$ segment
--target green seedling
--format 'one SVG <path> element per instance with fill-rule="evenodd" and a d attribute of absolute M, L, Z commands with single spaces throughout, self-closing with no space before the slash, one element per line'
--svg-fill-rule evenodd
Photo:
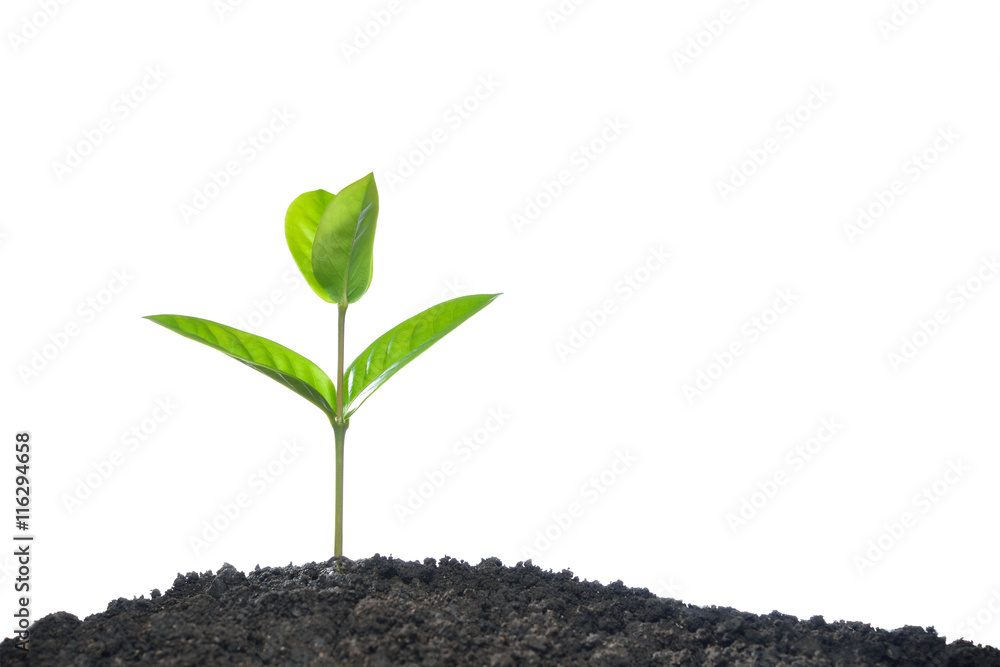
<path fill-rule="evenodd" d="M 424 310 L 381 335 L 344 369 L 345 319 L 348 305 L 357 301 L 368 291 L 373 273 L 373 244 L 380 201 L 372 173 L 334 194 L 321 190 L 307 192 L 294 199 L 285 216 L 285 236 L 292 256 L 311 288 L 321 299 L 338 307 L 337 365 L 336 384 L 311 360 L 271 340 L 205 319 L 176 315 L 157 315 L 145 317 L 171 330 L 222 352 L 286 386 L 320 408 L 327 416 L 334 431 L 336 463 L 335 556 L 342 556 L 344 442 L 351 417 L 370 395 L 395 373 L 494 299 L 500 294 L 479 294 L 454 298 Z"/>

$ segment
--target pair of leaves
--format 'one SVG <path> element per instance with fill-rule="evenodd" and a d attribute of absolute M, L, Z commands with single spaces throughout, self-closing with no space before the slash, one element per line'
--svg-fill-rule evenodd
<path fill-rule="evenodd" d="M 349 418 L 368 397 L 395 373 L 467 319 L 493 301 L 500 294 L 482 294 L 455 298 L 436 305 L 408 319 L 380 336 L 345 369 L 345 418 Z M 200 318 L 176 315 L 158 315 L 145 317 L 171 330 L 220 351 L 283 384 L 319 407 L 333 421 L 335 417 L 336 385 L 316 364 L 299 354 L 271 340 L 221 324 Z"/>
<path fill-rule="evenodd" d="M 373 173 L 343 188 L 336 196 L 322 189 L 304 193 L 292 202 L 286 214 L 285 225 L 286 240 L 295 261 L 310 287 L 325 301 L 346 306 L 359 300 L 367 291 L 373 275 L 373 245 L 379 206 L 379 201 Z"/>
<path fill-rule="evenodd" d="M 379 206 L 379 200 L 373 174 L 369 174 L 334 195 L 322 189 L 304 193 L 292 202 L 286 214 L 285 225 L 286 240 L 295 261 L 311 288 L 324 300 L 344 308 L 360 299 L 370 286 L 373 269 L 373 245 Z M 177 333 L 220 351 L 285 385 L 323 410 L 332 422 L 336 420 L 337 386 L 323 370 L 301 355 L 271 340 L 205 319 L 176 315 L 154 315 L 147 318 Z M 397 371 L 498 296 L 482 294 L 455 298 L 432 307 L 410 318 L 382 335 L 345 369 L 344 419 L 349 418 L 372 393 Z"/>

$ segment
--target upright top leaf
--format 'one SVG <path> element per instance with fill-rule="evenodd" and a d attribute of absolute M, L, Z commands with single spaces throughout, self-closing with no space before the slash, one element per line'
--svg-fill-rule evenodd
<path fill-rule="evenodd" d="M 288 245 L 294 260 L 310 286 L 323 300 L 336 303 L 336 298 L 331 298 L 317 280 L 313 272 L 312 257 L 314 239 L 318 225 L 327 207 L 334 198 L 332 193 L 321 189 L 300 194 L 287 209 L 285 220 L 285 234 Z"/>
<path fill-rule="evenodd" d="M 379 205 L 374 175 L 370 174 L 342 189 L 327 206 L 317 226 L 312 248 L 312 271 L 318 283 L 328 296 L 327 300 L 345 306 L 358 300 L 364 295 L 370 285 L 373 268 L 373 245 Z"/>

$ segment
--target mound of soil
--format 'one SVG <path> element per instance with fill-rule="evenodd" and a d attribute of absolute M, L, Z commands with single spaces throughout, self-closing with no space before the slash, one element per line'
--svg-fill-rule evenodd
<path fill-rule="evenodd" d="M 257 568 L 247 576 L 227 563 L 217 572 L 179 574 L 166 594 L 154 589 L 149 598 L 114 600 L 106 611 L 81 620 L 65 611 L 48 615 L 32 625 L 30 653 L 15 648 L 12 638 L 0 642 L 0 661 L 4 666 L 77 667 L 151 665 L 187 666 L 330 665 L 568 665 L 855 666 L 999 667 L 1000 650 L 959 640 L 948 645 L 934 630 L 910 626 L 887 632 L 859 622 L 826 622 L 818 615 L 805 622 L 777 612 L 762 616 L 726 608 L 692 606 L 616 582 L 607 586 L 577 579 L 571 572 L 552 573 L 526 562 L 509 568 L 493 557 L 475 566 L 449 558 L 411 562 L 376 556 L 358 561 L 341 558 L 300 566 Z"/>

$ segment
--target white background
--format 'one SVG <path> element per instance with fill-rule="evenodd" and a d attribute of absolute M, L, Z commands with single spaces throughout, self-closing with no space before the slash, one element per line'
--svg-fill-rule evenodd
<path fill-rule="evenodd" d="M 338 189 L 374 170 L 382 198 L 371 289 L 347 314 L 348 360 L 379 334 L 432 303 L 461 294 L 504 292 L 502 296 L 388 382 L 356 414 L 347 433 L 345 555 L 522 560 L 607 583 L 617 580 L 695 604 L 868 622 L 884 628 L 934 625 L 941 634 L 1000 646 L 1000 537 L 996 528 L 999 289 L 987 262 L 1000 251 L 996 191 L 998 125 L 997 3 L 792 2 L 588 2 L 561 16 L 557 3 L 361 2 L 50 2 L 8 0 L 3 6 L 0 254 L 3 324 L 3 541 L 13 545 L 13 435 L 32 432 L 32 614 L 102 612 L 110 600 L 168 589 L 176 573 L 321 561 L 333 555 L 333 438 L 325 415 L 294 393 L 230 359 L 140 318 L 176 312 L 254 329 L 335 371 L 336 308 L 315 297 L 294 267 L 282 233 L 285 209 L 304 190 Z M 190 544 L 242 492 L 252 501 L 205 549 Z M 14 549 L 2 548 L 3 636 L 12 634 Z M 293 439 L 302 451 L 262 488 L 250 482 Z M 875 213 L 867 227 L 856 226 L 860 206 Z M 423 485 L 451 463 L 440 489 Z M 793 305 L 770 310 L 783 290 Z M 822 420 L 842 425 L 831 439 Z"/>

